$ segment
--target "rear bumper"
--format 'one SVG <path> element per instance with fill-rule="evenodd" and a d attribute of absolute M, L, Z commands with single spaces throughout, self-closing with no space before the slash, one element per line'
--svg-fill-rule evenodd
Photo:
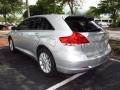
<path fill-rule="evenodd" d="M 111 49 L 107 51 L 106 54 L 102 55 L 103 56 L 98 56 L 98 57 L 86 60 L 82 60 L 81 62 L 81 60 L 76 62 L 70 62 L 72 63 L 67 62 L 65 62 L 70 64 L 68 65 L 63 66 L 57 65 L 57 67 L 58 71 L 69 74 L 76 73 L 80 73 L 85 72 L 94 68 L 103 64 L 109 60 L 109 56 L 111 51 Z"/>

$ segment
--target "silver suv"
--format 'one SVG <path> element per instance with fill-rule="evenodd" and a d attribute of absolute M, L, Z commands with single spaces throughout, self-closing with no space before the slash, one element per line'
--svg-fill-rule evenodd
<path fill-rule="evenodd" d="M 38 61 L 40 68 L 43 73 L 44 74 L 48 76 L 53 76 L 57 71 L 70 74 L 72 73 L 85 72 L 102 64 L 108 60 L 111 49 L 108 43 L 108 34 L 99 26 L 94 22 L 92 18 L 85 17 L 81 16 L 75 16 L 55 15 L 37 15 L 39 16 L 34 16 L 30 18 L 26 19 L 17 26 L 12 28 L 13 29 L 9 34 L 8 39 L 9 43 L 10 51 L 13 52 L 17 49 L 33 57 Z"/>

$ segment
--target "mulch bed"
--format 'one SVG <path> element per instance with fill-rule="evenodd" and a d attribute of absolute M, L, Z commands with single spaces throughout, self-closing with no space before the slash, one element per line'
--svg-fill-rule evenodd
<path fill-rule="evenodd" d="M 4 46 L 8 46 L 8 40 L 5 38 L 0 38 L 0 47 Z"/>
<path fill-rule="evenodd" d="M 120 42 L 115 40 L 111 40 L 109 41 L 112 49 L 111 57 L 112 56 L 120 57 Z"/>

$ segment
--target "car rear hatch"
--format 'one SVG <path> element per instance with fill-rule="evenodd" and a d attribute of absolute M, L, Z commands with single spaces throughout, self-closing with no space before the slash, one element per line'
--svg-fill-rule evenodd
<path fill-rule="evenodd" d="M 83 36 L 83 38 L 87 38 L 85 39 L 89 41 L 85 43 L 84 42 L 82 43 L 72 43 L 74 44 L 71 44 L 75 46 L 77 50 L 81 50 L 87 57 L 91 57 L 100 55 L 104 54 L 107 48 L 108 44 L 108 34 L 99 26 L 94 22 L 92 18 L 83 17 L 77 16 L 70 16 L 65 19 L 66 22 L 73 32 L 73 33 L 77 33 L 76 32 Z M 81 37 L 80 41 L 82 39 Z"/>

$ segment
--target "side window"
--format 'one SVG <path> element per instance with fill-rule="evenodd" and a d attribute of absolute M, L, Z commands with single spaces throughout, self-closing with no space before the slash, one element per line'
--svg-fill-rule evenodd
<path fill-rule="evenodd" d="M 47 19 L 43 18 L 43 24 L 44 22 L 43 27 L 43 29 L 46 30 L 54 30 L 54 28 L 53 27 Z"/>
<path fill-rule="evenodd" d="M 26 20 L 24 21 L 20 24 L 18 26 L 18 30 L 25 30 L 29 28 L 28 25 L 28 21 Z"/>
<path fill-rule="evenodd" d="M 36 17 L 34 18 L 30 18 L 25 20 L 20 24 L 18 26 L 18 30 L 54 30 L 53 26 L 51 25 L 49 21 L 45 18 Z"/>
<path fill-rule="evenodd" d="M 43 24 L 42 19 L 37 17 L 38 18 L 34 18 L 34 28 L 38 30 L 43 30 Z"/>
<path fill-rule="evenodd" d="M 25 20 L 20 24 L 18 25 L 18 29 L 21 30 L 54 30 L 53 26 L 52 26 L 46 18 L 34 17 L 35 18 L 30 18 Z"/>
<path fill-rule="evenodd" d="M 18 30 L 34 30 L 35 28 L 35 22 L 33 18 L 30 18 L 25 20 L 20 24 L 18 26 Z"/>
<path fill-rule="evenodd" d="M 28 21 L 28 29 L 30 30 L 34 30 L 35 28 L 35 22 L 34 18 L 30 18 Z"/>
<path fill-rule="evenodd" d="M 38 18 L 34 18 L 35 24 L 34 28 L 35 26 L 35 29 L 40 30 L 54 30 L 54 29 L 47 19 L 46 18 L 36 17 Z"/>

